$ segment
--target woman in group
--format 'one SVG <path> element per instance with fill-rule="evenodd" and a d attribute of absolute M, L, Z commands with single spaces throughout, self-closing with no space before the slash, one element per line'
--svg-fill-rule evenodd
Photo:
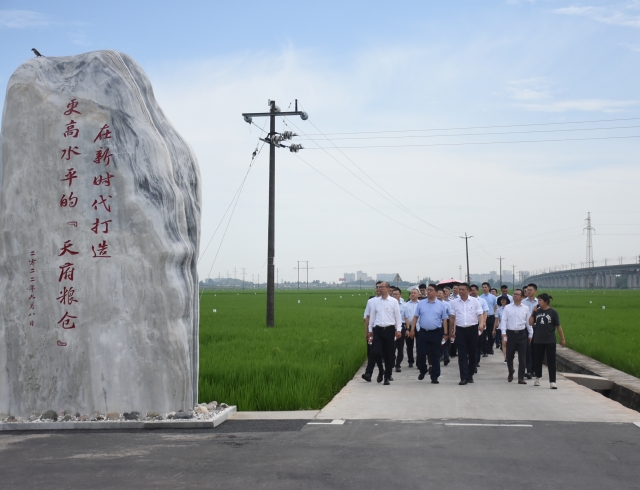
<path fill-rule="evenodd" d="M 531 315 L 529 322 L 532 326 L 534 331 L 533 335 L 532 348 L 534 370 L 536 378 L 533 386 L 540 386 L 540 382 L 542 375 L 542 366 L 545 353 L 547 360 L 547 364 L 551 389 L 557 389 L 556 378 L 556 328 L 560 336 L 562 346 L 565 347 L 566 343 L 563 331 L 561 327 L 558 313 L 550 305 L 552 297 L 545 292 L 537 296 L 538 302 Z"/>

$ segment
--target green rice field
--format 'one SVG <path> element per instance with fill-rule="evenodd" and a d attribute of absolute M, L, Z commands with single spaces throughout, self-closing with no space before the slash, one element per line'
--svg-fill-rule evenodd
<path fill-rule="evenodd" d="M 630 290 L 594 290 L 590 291 L 562 290 L 541 291 L 547 292 L 555 298 L 551 305 L 558 311 L 568 347 L 622 371 L 640 378 L 640 291 Z"/>
<path fill-rule="evenodd" d="M 200 326 L 200 370 L 199 399 L 206 402 L 215 400 L 238 406 L 239 410 L 290 410 L 321 409 L 351 379 L 366 358 L 362 313 L 370 292 L 354 290 L 289 291 L 276 293 L 276 326 L 270 330 L 265 327 L 266 292 L 258 291 L 205 291 L 202 296 Z M 640 377 L 640 291 L 618 290 L 571 291 L 553 290 L 548 292 L 554 296 L 553 306 L 558 310 L 569 347 L 625 372 Z"/>

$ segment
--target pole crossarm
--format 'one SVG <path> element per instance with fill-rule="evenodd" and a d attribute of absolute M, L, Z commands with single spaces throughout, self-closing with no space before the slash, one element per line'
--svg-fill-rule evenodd
<path fill-rule="evenodd" d="M 303 111 L 290 111 L 286 112 L 279 112 L 271 113 L 273 112 L 255 113 L 241 113 L 244 118 L 251 117 L 249 118 L 258 117 L 268 117 L 275 114 L 277 116 L 301 116 L 303 120 L 307 118 L 302 116 L 307 116 L 307 113 Z"/>

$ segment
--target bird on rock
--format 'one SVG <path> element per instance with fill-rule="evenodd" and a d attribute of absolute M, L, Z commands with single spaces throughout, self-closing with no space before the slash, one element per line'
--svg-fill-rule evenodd
<path fill-rule="evenodd" d="M 34 48 L 30 49 L 33 51 L 37 58 L 38 57 L 42 57 L 44 55 L 40 55 L 42 54 L 36 49 Z"/>

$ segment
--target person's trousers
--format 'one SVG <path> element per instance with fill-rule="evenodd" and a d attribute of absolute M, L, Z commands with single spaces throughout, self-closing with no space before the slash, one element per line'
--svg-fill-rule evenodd
<path fill-rule="evenodd" d="M 384 375 L 388 380 L 392 375 L 393 369 L 395 362 L 395 326 L 391 325 L 392 326 L 377 326 L 373 328 L 373 346 L 372 350 L 377 361 L 381 361 L 384 360 L 384 366 L 385 368 Z"/>
<path fill-rule="evenodd" d="M 458 361 L 461 380 L 467 380 L 473 377 L 476 362 L 476 353 L 478 342 L 478 324 L 466 327 L 456 327 L 455 336 L 455 344 L 457 344 L 458 354 Z"/>
<path fill-rule="evenodd" d="M 545 354 L 547 358 L 547 364 L 549 375 L 549 382 L 556 382 L 556 343 L 544 343 L 542 344 L 532 344 L 533 350 L 533 358 L 535 375 L 538 379 L 542 377 L 542 367 Z"/>
<path fill-rule="evenodd" d="M 446 340 L 446 341 L 442 346 L 442 351 L 441 358 L 443 358 L 446 360 L 450 358 L 450 351 L 451 345 L 450 340 Z"/>
<path fill-rule="evenodd" d="M 441 373 L 440 368 L 441 343 L 443 336 L 443 328 L 437 328 L 439 329 L 429 330 L 422 329 L 417 332 L 416 337 L 416 348 L 417 352 L 416 359 L 416 365 L 422 375 L 428 372 L 427 360 L 432 367 L 430 376 L 432 380 L 437 380 Z"/>
<path fill-rule="evenodd" d="M 405 336 L 406 332 L 406 327 L 403 326 L 401 332 L 401 337 L 395 340 L 396 355 L 395 360 L 395 366 L 400 367 L 402 362 L 404 358 L 404 347 L 406 343 L 408 363 L 412 365 L 414 362 L 414 356 L 413 352 L 414 344 L 414 339 Z"/>
<path fill-rule="evenodd" d="M 373 352 L 372 344 L 367 343 L 367 353 L 368 361 L 367 366 L 365 372 L 370 375 L 374 374 L 373 373 L 374 367 L 377 364 L 380 373 L 382 374 L 384 371 L 383 365 L 381 360 L 376 358 Z"/>
<path fill-rule="evenodd" d="M 531 373 L 533 372 L 532 351 L 532 345 L 527 342 L 526 347 L 526 371 L 527 373 Z"/>
<path fill-rule="evenodd" d="M 525 368 L 526 346 L 528 342 L 527 328 L 520 330 L 507 330 L 507 342 L 506 357 L 509 374 L 514 374 L 514 368 L 513 363 L 516 349 L 518 353 L 518 379 L 523 379 L 525 374 Z"/>
<path fill-rule="evenodd" d="M 487 317 L 486 328 L 482 335 L 486 338 L 483 343 L 483 353 L 489 354 L 493 352 L 494 339 L 493 332 L 494 327 L 495 323 L 495 315 L 491 315 Z"/>
<path fill-rule="evenodd" d="M 450 349 L 450 357 L 456 357 L 457 355 L 458 344 L 457 343 L 454 338 L 454 341 L 449 341 Z"/>

